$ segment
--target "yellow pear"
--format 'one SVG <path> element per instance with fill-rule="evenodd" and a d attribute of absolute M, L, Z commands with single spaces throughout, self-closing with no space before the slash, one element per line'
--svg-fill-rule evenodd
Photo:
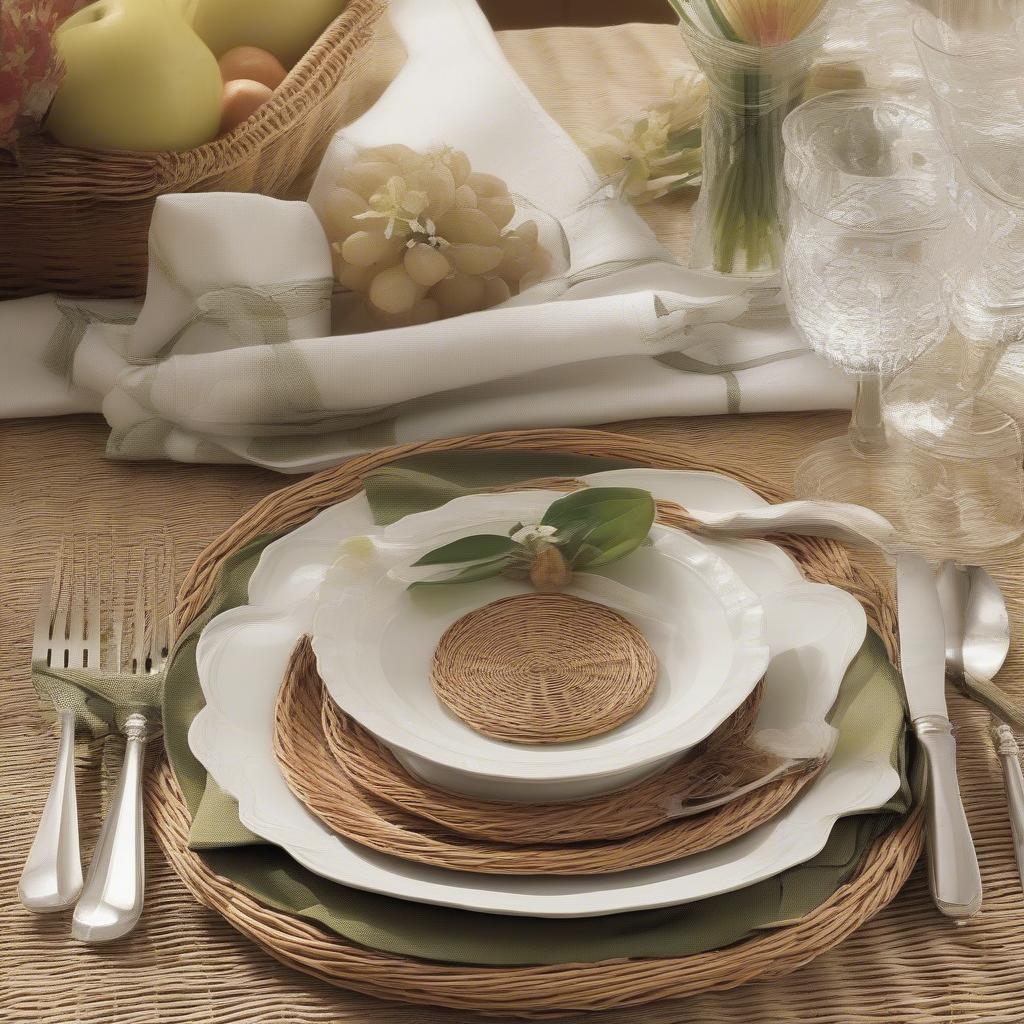
<path fill-rule="evenodd" d="M 138 151 L 188 150 L 216 137 L 221 116 L 222 82 L 216 58 L 185 20 L 179 0 L 99 0 L 70 16 L 55 32 L 55 46 L 67 69 L 53 103 L 45 126 L 63 144 L 87 148 Z"/>
<path fill-rule="evenodd" d="M 218 58 L 236 46 L 255 46 L 273 53 L 287 69 L 297 63 L 331 21 L 344 10 L 347 0 L 177 0 L 191 17 L 192 26 Z"/>

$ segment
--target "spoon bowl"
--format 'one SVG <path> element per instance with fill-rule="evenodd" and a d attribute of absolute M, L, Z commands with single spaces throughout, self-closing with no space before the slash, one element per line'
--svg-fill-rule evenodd
<path fill-rule="evenodd" d="M 1010 633 L 1008 612 L 1000 589 L 990 575 L 980 566 L 959 567 L 947 560 L 940 568 L 937 584 L 946 631 L 946 665 L 951 677 L 967 694 L 987 707 L 994 715 L 992 736 L 1003 771 L 1005 791 L 1018 873 L 1024 885 L 1024 780 L 1019 757 L 1019 747 L 1008 721 L 1020 725 L 1020 711 L 990 680 L 1002 667 L 1008 654 Z"/>
<path fill-rule="evenodd" d="M 946 660 L 951 666 L 987 681 L 992 679 L 1001 669 L 1009 653 L 1010 631 L 1008 612 L 1001 590 L 987 571 L 980 566 L 959 567 L 952 561 L 945 561 L 939 570 L 937 583 L 946 631 Z"/>

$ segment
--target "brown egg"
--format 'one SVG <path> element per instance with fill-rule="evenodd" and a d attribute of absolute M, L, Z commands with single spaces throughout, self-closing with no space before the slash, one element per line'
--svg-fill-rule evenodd
<path fill-rule="evenodd" d="M 243 122 L 273 95 L 272 89 L 262 83 L 252 80 L 240 79 L 226 82 L 224 87 L 220 133 L 224 134 Z"/>
<path fill-rule="evenodd" d="M 283 81 L 287 73 L 280 61 L 269 51 L 253 46 L 238 46 L 227 51 L 218 59 L 222 80 L 226 82 L 241 79 L 259 82 L 274 90 Z"/>

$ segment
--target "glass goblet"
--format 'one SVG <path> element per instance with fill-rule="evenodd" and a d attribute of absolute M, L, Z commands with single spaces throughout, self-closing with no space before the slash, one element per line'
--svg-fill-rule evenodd
<path fill-rule="evenodd" d="M 959 378 L 948 392 L 948 407 L 944 415 L 934 408 L 931 419 L 941 423 L 965 410 L 970 414 L 970 403 L 987 385 L 1007 348 L 1024 339 L 1024 6 L 1015 0 L 927 0 L 928 13 L 916 17 L 913 26 L 915 43 L 924 69 L 929 98 L 948 150 L 956 157 L 957 239 L 951 251 L 951 292 L 954 323 L 962 338 Z"/>
<path fill-rule="evenodd" d="M 858 502 L 893 516 L 917 493 L 928 490 L 935 466 L 894 445 L 887 436 L 882 411 L 882 382 L 943 339 L 950 326 L 942 276 L 938 268 L 946 246 L 950 212 L 948 182 L 949 164 L 927 112 L 903 100 L 866 90 L 828 93 L 808 101 L 788 116 L 784 129 L 790 203 L 784 263 L 788 305 L 795 328 L 813 350 L 857 378 L 857 395 L 848 435 L 818 444 L 796 469 L 795 490 L 800 497 Z"/>
<path fill-rule="evenodd" d="M 1024 205 L 1024 6 L 1003 4 L 990 0 L 970 1 L 934 0 L 936 12 L 919 15 L 913 22 L 914 39 L 938 126 L 950 152 L 958 158 L 968 177 L 988 193 L 1010 204 Z"/>
<path fill-rule="evenodd" d="M 952 229 L 949 262 L 949 304 L 955 329 L 945 341 L 909 367 L 885 391 L 886 420 L 891 432 L 931 454 L 942 466 L 941 476 L 928 501 L 908 510 L 931 537 L 942 536 L 959 557 L 975 559 L 1024 535 L 1024 478 L 1020 431 L 1012 413 L 1022 414 L 1018 388 L 1002 396 L 989 386 L 1007 351 L 1024 340 L 1024 207 L 1011 205 L 972 181 L 958 162 L 956 195 L 957 215 Z"/>

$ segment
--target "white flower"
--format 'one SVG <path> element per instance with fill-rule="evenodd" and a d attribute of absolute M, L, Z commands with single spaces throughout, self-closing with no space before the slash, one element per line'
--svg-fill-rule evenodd
<path fill-rule="evenodd" d="M 528 548 L 533 548 L 549 542 L 552 537 L 557 533 L 557 528 L 549 525 L 535 524 L 528 524 L 522 526 L 511 535 L 511 540 Z"/>
<path fill-rule="evenodd" d="M 624 122 L 584 139 L 583 148 L 598 171 L 616 183 L 620 194 L 637 203 L 660 197 L 672 188 L 692 182 L 699 174 L 701 165 L 699 143 L 691 144 L 684 136 L 700 126 L 707 99 L 706 83 L 700 74 L 689 71 L 674 81 L 669 97 L 641 114 L 636 120 Z"/>
<path fill-rule="evenodd" d="M 383 190 L 373 194 L 369 201 L 370 210 L 353 217 L 357 220 L 376 218 L 387 219 L 385 237 L 390 239 L 399 225 L 403 228 L 403 234 L 413 232 L 428 233 L 427 226 L 421 223 L 418 218 L 426 209 L 429 204 L 429 198 L 426 192 L 409 188 L 406 179 L 400 176 L 392 176 L 385 184 Z"/>

